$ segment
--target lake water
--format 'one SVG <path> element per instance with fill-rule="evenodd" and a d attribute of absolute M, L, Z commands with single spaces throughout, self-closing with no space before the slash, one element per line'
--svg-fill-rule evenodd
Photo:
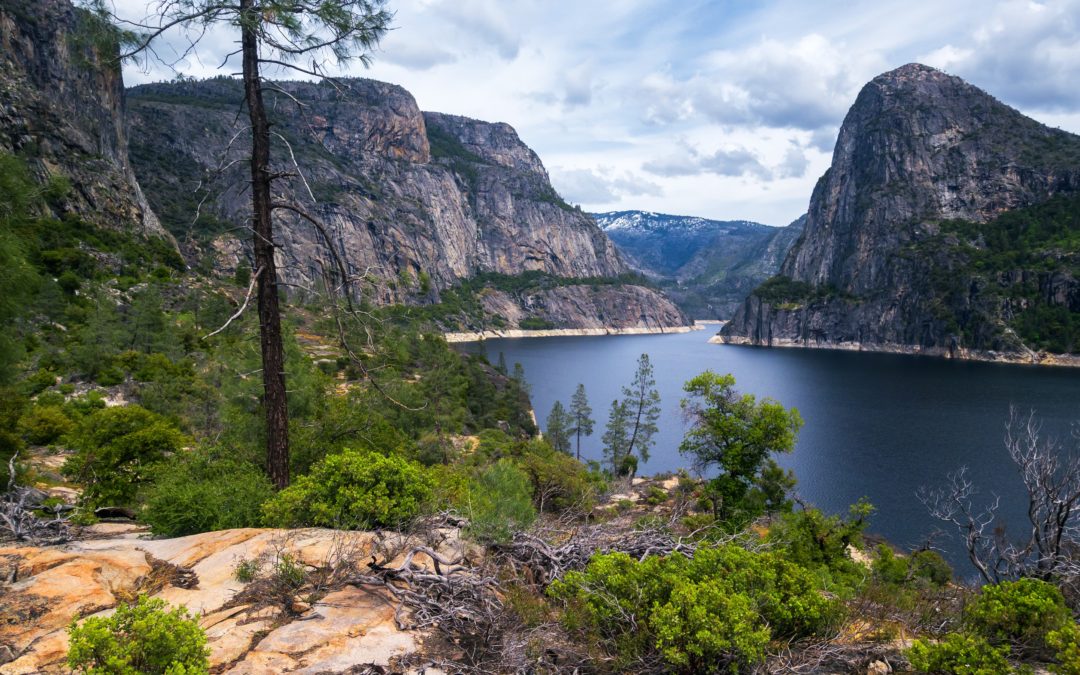
<path fill-rule="evenodd" d="M 649 461 L 639 466 L 639 476 L 675 470 L 691 463 L 677 451 L 685 429 L 679 410 L 683 382 L 706 369 L 735 375 L 738 390 L 772 398 L 799 411 L 805 422 L 794 453 L 780 458 L 781 464 L 796 471 L 799 495 L 828 512 L 845 513 L 848 505 L 866 495 L 878 509 L 869 529 L 902 547 L 918 545 L 936 526 L 946 527 L 930 518 L 915 495 L 919 486 L 942 484 L 947 473 L 965 465 L 987 501 L 1000 494 L 1006 521 L 1017 525 L 1024 521 L 1023 489 L 1001 439 L 1011 403 L 1024 411 L 1034 407 L 1044 421 L 1044 430 L 1069 441 L 1070 423 L 1080 419 L 1080 369 L 961 362 L 914 356 L 794 349 L 774 349 L 708 344 L 712 330 L 684 334 L 487 340 L 482 347 L 494 363 L 502 351 L 508 364 L 522 363 L 541 426 L 556 399 L 567 405 L 578 383 L 584 383 L 597 423 L 594 435 L 581 443 L 583 460 L 602 458 L 601 436 L 611 402 L 630 379 L 640 354 L 649 353 L 663 406 L 659 433 Z M 964 560 L 956 535 L 949 529 L 949 538 L 939 542 L 954 563 Z M 472 352 L 481 348 L 477 342 L 464 347 Z"/>

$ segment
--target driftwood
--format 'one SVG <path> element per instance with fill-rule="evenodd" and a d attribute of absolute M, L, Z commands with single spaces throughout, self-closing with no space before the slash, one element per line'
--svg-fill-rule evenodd
<path fill-rule="evenodd" d="M 18 456 L 18 451 L 8 460 L 9 478 L 6 492 L 0 498 L 0 538 L 7 538 L 42 545 L 63 543 L 70 540 L 67 513 L 70 509 L 63 506 L 55 507 L 45 507 L 41 505 L 43 493 L 35 489 L 16 485 L 15 463 Z M 44 516 L 38 514 L 48 514 L 52 517 Z"/>

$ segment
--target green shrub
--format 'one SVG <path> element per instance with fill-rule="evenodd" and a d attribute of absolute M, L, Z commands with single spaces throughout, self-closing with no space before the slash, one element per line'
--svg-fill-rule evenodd
<path fill-rule="evenodd" d="M 217 530 L 258 526 L 262 524 L 262 505 L 273 497 L 273 490 L 268 478 L 260 468 L 236 459 L 218 456 L 208 451 L 198 451 L 178 454 L 154 469 L 151 483 L 141 495 L 143 506 L 139 516 L 149 525 L 155 534 L 172 537 Z"/>
<path fill-rule="evenodd" d="M 882 544 L 877 547 L 872 566 L 874 577 L 881 582 L 897 585 L 909 584 L 920 580 L 935 586 L 943 586 L 952 580 L 952 569 L 944 559 L 935 551 L 923 550 L 906 557 L 897 556 L 887 545 Z"/>
<path fill-rule="evenodd" d="M 546 512 L 562 512 L 572 508 L 584 514 L 591 511 L 599 494 L 606 489 L 606 483 L 601 474 L 591 472 L 580 462 L 569 455 L 557 451 L 544 441 L 533 441 L 525 444 L 525 452 L 520 461 L 522 468 L 527 472 L 532 484 L 533 503 L 538 510 Z"/>
<path fill-rule="evenodd" d="M 996 675 L 1013 672 L 1007 660 L 1009 650 L 1008 646 L 994 647 L 982 637 L 952 632 L 941 641 L 936 643 L 920 640 L 916 640 L 908 651 L 907 655 L 913 669 L 918 672 L 948 675 Z"/>
<path fill-rule="evenodd" d="M 535 520 L 536 512 L 533 506 L 533 491 L 529 476 L 509 459 L 502 459 L 486 469 L 469 483 L 465 503 L 460 506 L 469 522 L 466 532 L 479 541 L 486 543 L 499 543 L 507 541 L 514 532 L 525 528 Z"/>
<path fill-rule="evenodd" d="M 1055 653 L 1054 657 L 1058 664 L 1051 666 L 1051 671 L 1063 675 L 1080 675 L 1080 627 L 1074 622 L 1070 622 L 1058 630 L 1050 631 L 1046 636 L 1046 643 Z"/>
<path fill-rule="evenodd" d="M 375 452 L 346 449 L 322 459 L 313 466 L 311 473 L 303 476 L 264 505 L 263 511 L 268 524 L 281 527 L 318 526 L 362 529 L 398 526 L 416 516 L 432 493 L 431 477 L 421 465 L 397 456 L 384 456 Z"/>
<path fill-rule="evenodd" d="M 1061 592 L 1054 585 L 1037 579 L 1027 578 L 983 587 L 982 591 L 964 611 L 964 624 L 971 631 L 985 638 L 994 644 L 1012 645 L 1028 651 L 1036 652 L 1044 650 L 1048 633 L 1062 628 L 1072 623 L 1072 619 Z"/>
<path fill-rule="evenodd" d="M 111 617 L 91 617 L 80 624 L 74 621 L 69 627 L 70 645 L 67 660 L 68 666 L 77 672 L 99 675 L 197 675 L 208 673 L 208 653 L 205 634 L 183 606 L 169 611 L 165 601 L 143 595 L 134 605 L 120 604 Z"/>
<path fill-rule="evenodd" d="M 845 519 L 835 515 L 827 516 L 817 509 L 808 509 L 783 515 L 769 530 L 768 540 L 783 547 L 791 560 L 826 577 L 841 587 L 849 587 L 857 583 L 863 576 L 863 570 L 851 558 L 848 552 L 848 545 L 859 547 L 862 543 L 862 533 L 866 526 L 866 520 L 873 509 L 866 501 L 851 506 L 849 518 Z"/>
<path fill-rule="evenodd" d="M 813 576 L 775 553 L 753 553 L 732 545 L 699 549 L 692 559 L 676 553 L 666 557 L 650 557 L 640 562 L 622 553 L 595 555 L 583 572 L 571 572 L 551 586 L 548 593 L 563 604 L 563 624 L 586 640 L 597 641 L 613 656 L 617 668 L 626 666 L 652 653 L 658 654 L 671 669 L 683 672 L 712 672 L 723 663 L 733 670 L 762 662 L 769 640 L 798 638 L 822 633 L 839 619 L 840 605 L 819 592 Z"/>
<path fill-rule="evenodd" d="M 74 429 L 75 424 L 61 407 L 53 405 L 37 405 L 32 407 L 19 419 L 17 428 L 21 436 L 29 443 L 36 445 L 46 445 L 54 443 Z"/>
<path fill-rule="evenodd" d="M 134 504 L 138 491 L 148 480 L 152 466 L 183 447 L 187 440 L 177 429 L 160 416 L 136 405 L 99 409 L 86 417 L 71 437 L 71 444 L 76 452 L 64 465 L 63 473 L 84 485 L 83 501 L 90 506 L 124 506 Z"/>

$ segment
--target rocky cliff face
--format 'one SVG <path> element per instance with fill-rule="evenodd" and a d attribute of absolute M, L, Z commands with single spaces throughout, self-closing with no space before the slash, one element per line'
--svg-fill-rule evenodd
<path fill-rule="evenodd" d="M 64 177 L 72 187 L 60 208 L 101 226 L 159 236 L 165 234 L 146 202 L 129 166 L 123 109 L 124 91 L 121 76 L 108 45 L 96 44 L 91 36 L 94 18 L 74 8 L 67 0 L 6 0 L 0 4 L 0 149 L 26 159 L 40 178 Z"/>
<path fill-rule="evenodd" d="M 961 355 L 991 351 L 1026 358 L 1039 349 L 1024 327 L 1039 312 L 1076 312 L 1075 250 L 1068 250 L 1073 224 L 1048 229 L 1044 205 L 1080 190 L 1080 137 L 1041 125 L 963 81 L 926 66 L 912 64 L 877 77 L 863 88 L 842 125 L 831 166 L 813 191 L 804 234 L 783 263 L 780 277 L 749 296 L 723 334 L 725 341 L 812 346 L 841 346 Z M 1023 239 L 1015 213 L 1037 219 L 1040 236 Z M 1050 294 L 1051 285 L 1068 289 Z M 1071 338 L 1061 349 L 1072 350 Z"/>
<path fill-rule="evenodd" d="M 553 191 L 542 163 L 510 126 L 420 111 L 411 95 L 400 87 L 359 78 L 339 85 L 289 82 L 276 84 L 288 95 L 268 92 L 268 104 L 274 112 L 277 169 L 302 175 L 280 183 L 282 198 L 298 205 L 325 225 L 326 236 L 296 214 L 278 211 L 283 277 L 292 288 L 318 288 L 333 267 L 327 246 L 334 248 L 352 273 L 369 281 L 366 291 L 375 302 L 422 304 L 438 301 L 443 290 L 483 272 L 511 276 L 534 270 L 559 278 L 612 278 L 627 271 L 612 244 L 586 215 L 568 205 Z M 228 272 L 244 257 L 247 237 L 237 233 L 248 213 L 242 142 L 225 151 L 244 123 L 237 115 L 241 92 L 238 81 L 217 80 L 136 87 L 129 92 L 133 160 L 137 173 L 166 225 L 185 245 L 189 253 L 217 249 L 219 269 Z M 667 325 L 685 320 L 671 303 L 653 291 L 641 290 L 653 300 L 644 320 Z M 616 312 L 612 318 L 624 323 L 629 318 Z"/>
<path fill-rule="evenodd" d="M 621 211 L 593 215 L 597 222 L 636 270 L 660 282 L 663 289 L 688 315 L 702 319 L 730 319 L 750 291 L 777 272 L 788 251 L 801 232 L 805 216 L 782 229 L 748 221 L 718 221 L 696 217 L 678 216 L 639 211 Z"/>

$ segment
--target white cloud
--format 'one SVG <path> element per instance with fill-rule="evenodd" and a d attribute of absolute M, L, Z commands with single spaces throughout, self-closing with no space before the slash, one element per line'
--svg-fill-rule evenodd
<path fill-rule="evenodd" d="M 560 167 L 554 167 L 551 172 L 552 182 L 564 198 L 571 203 L 603 204 L 615 202 L 624 197 L 639 197 L 643 196 L 658 197 L 663 196 L 663 189 L 658 184 L 628 172 L 617 173 L 610 167 L 600 167 L 596 169 L 567 169 Z"/>

